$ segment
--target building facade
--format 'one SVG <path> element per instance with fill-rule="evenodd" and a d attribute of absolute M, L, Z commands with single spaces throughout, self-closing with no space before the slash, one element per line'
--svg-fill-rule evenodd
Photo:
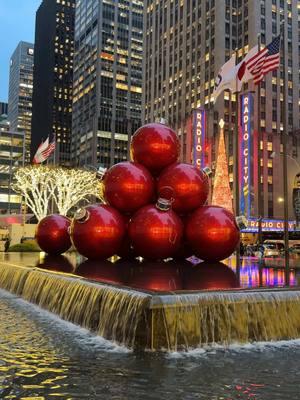
<path fill-rule="evenodd" d="M 33 157 L 40 143 L 49 136 L 50 140 L 55 136 L 56 144 L 55 162 L 59 164 L 66 165 L 70 165 L 70 153 L 72 110 L 73 67 L 74 37 L 75 0 L 43 0 L 36 14 L 36 19 L 34 67 L 33 105 L 32 128 L 32 137 L 31 156 Z"/>
<path fill-rule="evenodd" d="M 8 103 L 2 102 L 0 102 L 0 116 L 3 115 L 7 115 L 8 113 Z"/>
<path fill-rule="evenodd" d="M 132 134 L 140 125 L 141 118 L 142 68 L 143 51 L 142 47 L 143 27 L 143 1 L 136 0 L 104 1 L 80 0 L 76 6 L 75 40 L 73 106 L 72 141 L 72 158 L 75 165 L 90 165 L 107 167 L 128 158 L 128 142 Z"/>
<path fill-rule="evenodd" d="M 0 121 L 0 214 L 18 214 L 20 213 L 22 198 L 12 190 L 13 175 L 16 169 L 24 165 L 25 159 L 25 137 L 24 132 L 14 132 L 10 130 L 8 122 L 3 120 L 4 121 Z"/>
<path fill-rule="evenodd" d="M 33 73 L 33 67 L 34 45 L 26 42 L 20 42 L 14 52 L 10 60 L 9 85 L 8 112 L 8 119 L 10 123 L 10 129 L 14 132 L 25 132 L 26 154 L 26 161 L 28 162 L 30 158 L 31 128 L 32 108 Z"/>
<path fill-rule="evenodd" d="M 234 53 L 238 48 L 238 59 L 242 59 L 257 42 L 260 34 L 262 47 L 268 44 L 280 33 L 280 23 L 285 20 L 285 53 L 283 59 L 286 67 L 268 74 L 261 85 L 260 118 L 258 118 L 258 89 L 251 82 L 243 87 L 243 93 L 253 92 L 254 98 L 251 117 L 252 142 L 251 167 L 254 171 L 250 183 L 249 191 L 253 198 L 252 214 L 257 216 L 257 201 L 254 195 L 260 189 L 264 194 L 264 217 L 283 217 L 283 203 L 277 200 L 282 198 L 283 188 L 282 163 L 282 133 L 288 133 L 289 163 L 295 167 L 289 169 L 290 181 L 299 160 L 299 141 L 298 137 L 300 112 L 299 95 L 299 5 L 297 0 L 223 0 L 217 1 L 213 0 L 161 1 L 148 0 L 145 2 L 144 21 L 145 30 L 143 67 L 145 78 L 143 89 L 143 121 L 149 122 L 161 117 L 166 118 L 171 126 L 176 129 L 181 138 L 182 148 L 181 160 L 191 159 L 189 154 L 190 142 L 193 138 L 189 137 L 192 111 L 200 107 L 204 109 L 206 114 L 206 143 L 207 159 L 212 167 L 215 163 L 219 128 L 218 123 L 221 118 L 225 121 L 224 129 L 229 160 L 230 180 L 233 181 L 233 161 L 236 109 L 236 95 L 226 90 L 214 104 L 213 94 L 215 79 L 221 67 Z M 254 145 L 260 125 L 262 133 L 261 154 L 254 153 Z M 284 87 L 286 81 L 286 90 L 287 124 L 283 127 Z M 260 158 L 262 167 L 261 184 L 255 173 Z M 239 125 L 242 112 L 242 105 L 239 109 Z"/>

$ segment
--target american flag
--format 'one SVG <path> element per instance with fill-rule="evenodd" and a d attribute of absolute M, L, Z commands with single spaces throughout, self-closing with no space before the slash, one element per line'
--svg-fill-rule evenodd
<path fill-rule="evenodd" d="M 53 142 L 49 144 L 49 138 L 47 138 L 45 142 L 42 142 L 37 151 L 34 157 L 33 162 L 35 164 L 39 164 L 45 161 L 52 153 L 55 149 L 55 140 L 53 140 Z"/>
<path fill-rule="evenodd" d="M 246 67 L 253 77 L 254 83 L 258 84 L 268 72 L 270 72 L 276 69 L 280 66 L 280 49 L 281 37 L 280 35 L 274 39 L 269 45 L 257 53 L 251 58 L 246 62 Z"/>
<path fill-rule="evenodd" d="M 55 149 L 55 141 L 54 141 L 52 142 L 51 142 L 47 148 L 41 153 L 45 159 L 45 160 L 52 154 Z"/>

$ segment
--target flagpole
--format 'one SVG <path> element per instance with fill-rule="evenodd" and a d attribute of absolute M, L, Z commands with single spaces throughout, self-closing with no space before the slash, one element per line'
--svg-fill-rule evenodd
<path fill-rule="evenodd" d="M 288 204 L 288 199 L 287 164 L 287 141 L 288 137 L 287 114 L 286 104 L 287 102 L 287 92 L 286 71 L 285 52 L 286 48 L 285 37 L 285 23 L 283 18 L 283 20 L 280 27 L 282 36 L 283 43 L 282 48 L 283 72 L 283 129 L 282 133 L 283 155 L 283 186 L 284 208 L 284 243 L 285 265 L 285 282 L 288 287 L 290 283 L 289 274 L 289 228 L 288 223 L 289 219 Z"/>
<path fill-rule="evenodd" d="M 239 184 L 239 145 L 238 147 L 239 139 L 239 101 L 238 82 L 238 78 L 236 75 L 236 89 L 235 94 L 236 98 L 235 119 L 234 145 L 234 176 L 235 198 L 235 212 L 236 216 L 240 216 L 240 207 Z M 238 280 L 240 279 L 240 245 L 238 245 L 236 249 L 236 272 Z M 238 48 L 235 51 L 235 62 L 238 66 Z"/>
<path fill-rule="evenodd" d="M 262 154 L 261 147 L 261 143 L 263 140 L 262 136 L 261 121 L 261 80 L 258 84 L 257 95 L 257 127 L 258 129 L 257 146 L 258 164 L 257 169 L 258 173 L 257 182 L 257 188 L 258 202 L 257 206 L 258 216 L 258 242 L 261 246 L 263 242 L 262 231 L 262 221 L 264 214 L 263 190 L 261 190 L 261 183 L 264 187 L 264 179 L 262 182 L 261 180 L 263 169 L 261 163 L 263 152 Z M 261 36 L 259 32 L 258 37 L 258 53 L 261 49 Z"/>

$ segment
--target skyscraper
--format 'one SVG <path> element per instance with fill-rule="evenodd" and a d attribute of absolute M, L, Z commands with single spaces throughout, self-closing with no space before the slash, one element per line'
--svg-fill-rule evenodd
<path fill-rule="evenodd" d="M 33 64 L 34 46 L 33 44 L 21 41 L 18 45 L 13 54 L 10 61 L 9 86 L 8 113 L 8 119 L 10 123 L 10 127 L 11 131 L 25 132 L 26 154 L 26 161 L 29 161 L 29 157 L 31 137 L 32 100 L 33 78 Z"/>
<path fill-rule="evenodd" d="M 56 153 L 56 163 L 65 165 L 69 165 L 70 161 L 70 151 L 72 108 L 73 64 L 74 38 L 75 0 L 44 0 L 37 11 L 36 18 L 35 47 L 34 66 L 33 106 L 32 127 L 32 137 L 31 156 L 34 155 L 39 144 L 49 136 L 51 138 L 55 135 L 57 144 Z"/>
<path fill-rule="evenodd" d="M 143 59 L 145 78 L 143 89 L 143 119 L 147 122 L 163 116 L 180 134 L 182 146 L 182 160 L 187 157 L 189 122 L 192 111 L 200 107 L 206 110 L 206 127 L 208 159 L 211 164 L 215 161 L 218 132 L 218 119 L 223 118 L 225 122 L 224 131 L 229 157 L 230 178 L 232 182 L 233 154 L 233 145 L 235 130 L 235 113 L 236 95 L 226 91 L 218 99 L 214 106 L 212 95 L 216 76 L 220 68 L 234 53 L 237 47 L 240 61 L 258 41 L 258 34 L 261 34 L 261 45 L 265 46 L 280 34 L 280 22 L 285 20 L 285 51 L 286 77 L 281 69 L 269 74 L 262 84 L 260 104 L 260 124 L 262 132 L 262 152 L 259 157 L 254 151 L 258 128 L 258 98 L 257 89 L 251 82 L 243 87 L 244 92 L 254 91 L 253 107 L 251 111 L 253 139 L 251 145 L 253 169 L 249 191 L 253 199 L 251 212 L 257 216 L 257 203 L 253 194 L 260 190 L 266 193 L 264 200 L 264 216 L 283 216 L 283 206 L 277 200 L 282 190 L 282 141 L 281 134 L 283 130 L 283 79 L 287 82 L 287 129 L 290 133 L 289 144 L 291 165 L 295 163 L 294 158 L 299 156 L 299 147 L 296 133 L 299 128 L 299 26 L 298 21 L 299 5 L 297 0 L 261 0 L 201 0 L 167 0 L 161 1 L 147 0 L 145 4 L 144 17 L 145 28 L 144 45 L 145 54 Z M 261 158 L 262 171 L 261 186 L 258 185 L 257 170 L 258 158 Z"/>
<path fill-rule="evenodd" d="M 8 103 L 2 102 L 0 102 L 0 116 L 3 115 L 7 115 L 8 111 Z"/>
<path fill-rule="evenodd" d="M 72 140 L 72 159 L 75 164 L 80 165 L 108 166 L 128 158 L 128 139 L 140 124 L 141 116 L 142 68 L 143 51 L 142 46 L 143 24 L 143 1 L 135 0 L 121 0 L 117 2 L 82 0 L 76 4 L 75 41 L 73 109 Z"/>

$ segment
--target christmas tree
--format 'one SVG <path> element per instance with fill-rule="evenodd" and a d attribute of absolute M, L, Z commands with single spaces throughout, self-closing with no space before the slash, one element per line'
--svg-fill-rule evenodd
<path fill-rule="evenodd" d="M 224 122 L 222 119 L 220 122 L 220 127 L 221 127 L 219 140 L 217 158 L 215 175 L 214 179 L 212 199 L 212 204 L 223 207 L 233 212 L 233 202 L 232 193 L 230 188 L 229 179 L 228 164 L 225 146 L 224 133 Z"/>

